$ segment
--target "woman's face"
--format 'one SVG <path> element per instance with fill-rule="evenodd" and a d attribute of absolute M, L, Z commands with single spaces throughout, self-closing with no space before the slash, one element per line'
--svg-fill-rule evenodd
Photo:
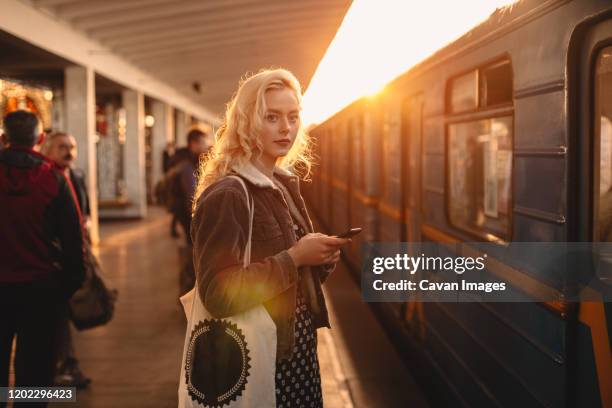
<path fill-rule="evenodd" d="M 262 158 L 266 163 L 271 164 L 275 163 L 278 158 L 286 155 L 292 147 L 298 132 L 300 124 L 299 107 L 298 102 L 293 90 L 286 88 L 268 90 L 265 94 L 265 100 L 267 109 L 264 113 L 263 122 L 260 137 L 263 149 L 262 154 Z"/>

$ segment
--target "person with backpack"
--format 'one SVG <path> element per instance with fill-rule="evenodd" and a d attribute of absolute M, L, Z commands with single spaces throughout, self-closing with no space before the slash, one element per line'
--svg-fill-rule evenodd
<path fill-rule="evenodd" d="M 187 136 L 187 147 L 178 149 L 170 160 L 168 168 L 163 181 L 164 199 L 166 208 L 172 215 L 172 224 L 176 221 L 181 225 L 185 239 L 185 245 L 179 248 L 180 269 L 179 274 L 179 293 L 183 294 L 193 287 L 195 280 L 195 272 L 191 257 L 192 243 L 190 232 L 192 202 L 196 184 L 196 177 L 195 173 L 201 156 L 210 149 L 206 133 L 200 129 L 195 128 L 190 130 Z"/>
<path fill-rule="evenodd" d="M 195 173 L 201 156 L 207 152 L 210 147 L 208 142 L 207 135 L 202 129 L 195 128 L 190 130 L 187 136 L 187 146 L 177 150 L 170 160 L 169 167 L 165 177 L 166 200 L 166 204 L 169 210 L 178 221 L 182 227 L 187 245 L 191 246 L 190 228 L 192 203 L 196 185 L 196 177 Z"/>

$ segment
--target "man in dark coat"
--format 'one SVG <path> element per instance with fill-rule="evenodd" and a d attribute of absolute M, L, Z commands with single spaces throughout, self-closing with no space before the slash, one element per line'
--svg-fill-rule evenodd
<path fill-rule="evenodd" d="M 170 191 L 173 196 L 171 212 L 181 225 L 185 236 L 186 245 L 180 249 L 181 269 L 179 275 L 180 294 L 182 295 L 192 288 L 195 282 L 195 273 L 192 258 L 192 243 L 190 231 L 192 208 L 192 202 L 196 186 L 196 172 L 200 156 L 206 153 L 210 147 L 206 133 L 194 127 L 187 135 L 188 143 L 187 147 L 178 149 L 172 159 L 166 177 Z"/>
<path fill-rule="evenodd" d="M 9 367 L 13 338 L 17 339 L 15 362 L 15 385 L 23 387 L 32 386 L 52 386 L 55 364 L 56 328 L 69 299 L 82 284 L 84 277 L 84 241 L 81 218 L 70 183 L 63 174 L 46 158 L 33 150 L 34 145 L 41 142 L 44 135 L 38 133 L 39 123 L 35 115 L 25 111 L 14 111 L 4 118 L 4 141 L 9 147 L 0 152 L 0 247 L 0 388 L 8 385 Z"/>
<path fill-rule="evenodd" d="M 167 145 L 162 154 L 162 165 L 163 173 L 166 174 L 170 168 L 170 165 L 175 152 L 174 142 L 168 142 Z M 177 225 L 178 221 L 175 215 L 173 213 L 171 222 L 170 233 L 173 238 L 178 238 L 179 236 L 177 229 Z M 159 202 L 163 202 L 164 197 L 162 192 L 162 196 L 157 197 Z"/>
<path fill-rule="evenodd" d="M 172 212 L 176 217 L 184 230 L 186 241 L 191 246 L 190 228 L 193 196 L 195 192 L 196 184 L 196 172 L 200 157 L 208 151 L 210 146 L 208 142 L 206 133 L 200 129 L 194 128 L 187 135 L 188 143 L 187 147 L 178 149 L 172 158 L 170 162 L 168 173 L 172 181 L 172 189 L 175 196 Z"/>
<path fill-rule="evenodd" d="M 78 153 L 76 140 L 73 136 L 62 132 L 50 134 L 42 152 L 54 162 L 58 169 L 63 172 L 70 181 L 74 189 L 78 204 L 86 226 L 86 239 L 89 241 L 90 210 L 88 193 L 85 178 L 85 173 L 80 169 L 73 167 Z M 74 386 L 80 388 L 87 387 L 91 380 L 82 373 L 74 349 L 68 315 L 67 312 L 58 324 L 58 358 L 55 384 L 63 386 Z"/>
<path fill-rule="evenodd" d="M 88 193 L 84 171 L 78 168 L 74 167 L 74 161 L 76 160 L 78 151 L 75 138 L 71 135 L 61 132 L 57 132 L 48 136 L 48 139 L 45 144 L 42 153 L 54 162 L 60 170 L 62 170 L 71 182 L 75 192 L 78 204 L 85 222 L 88 223 L 90 215 L 90 210 Z"/>

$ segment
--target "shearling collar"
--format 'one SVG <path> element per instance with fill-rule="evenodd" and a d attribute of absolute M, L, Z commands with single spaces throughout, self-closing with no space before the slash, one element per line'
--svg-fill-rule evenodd
<path fill-rule="evenodd" d="M 236 173 L 246 179 L 253 184 L 259 187 L 267 187 L 277 189 L 277 188 L 273 181 L 271 180 L 264 174 L 254 166 L 251 162 L 247 162 L 247 163 L 241 166 L 235 166 L 231 169 Z M 281 168 L 276 166 L 274 169 L 274 173 L 284 178 L 295 178 L 297 177 L 287 170 Z"/>

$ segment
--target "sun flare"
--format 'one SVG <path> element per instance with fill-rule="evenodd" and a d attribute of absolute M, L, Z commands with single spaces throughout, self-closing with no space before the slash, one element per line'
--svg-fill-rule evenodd
<path fill-rule="evenodd" d="M 388 82 L 487 18 L 495 9 L 516 2 L 508 0 L 445 0 L 439 1 L 355 0 L 351 6 L 327 51 L 317 68 L 303 99 L 303 119 L 306 124 L 319 123 L 359 97 L 376 93 Z"/>

